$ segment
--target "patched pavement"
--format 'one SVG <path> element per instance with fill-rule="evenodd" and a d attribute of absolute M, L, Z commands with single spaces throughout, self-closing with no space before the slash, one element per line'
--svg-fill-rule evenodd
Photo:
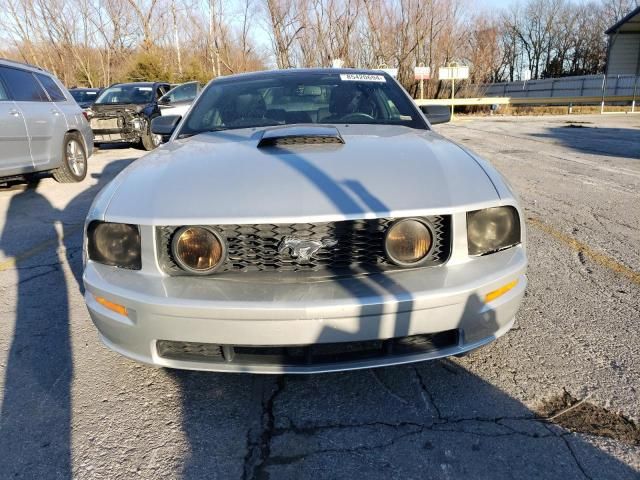
<path fill-rule="evenodd" d="M 528 219 L 529 287 L 514 329 L 494 343 L 466 357 L 374 370 L 306 376 L 260 376 L 173 371 L 150 368 L 124 359 L 101 346 L 80 293 L 82 224 L 93 197 L 108 181 L 143 152 L 122 148 L 101 150 L 91 159 L 89 178 L 80 185 L 61 185 L 45 178 L 35 187 L 0 187 L 0 478 L 243 478 L 487 478 L 640 478 L 640 333 L 640 115 L 587 116 L 461 118 L 454 123 L 436 127 L 439 132 L 475 150 L 497 166 L 520 195 Z"/>

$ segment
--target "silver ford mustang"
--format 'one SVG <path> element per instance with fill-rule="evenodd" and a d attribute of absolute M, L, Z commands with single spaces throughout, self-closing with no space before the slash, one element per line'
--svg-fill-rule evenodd
<path fill-rule="evenodd" d="M 499 173 L 478 156 L 438 135 L 401 86 L 387 74 L 373 71 L 320 69 L 259 72 L 214 79 L 183 118 L 165 115 L 152 121 L 152 132 L 162 136 L 166 144 L 128 167 L 95 198 L 86 222 L 84 284 L 87 307 L 105 345 L 140 362 L 171 368 L 260 373 L 309 373 L 393 365 L 462 354 L 493 341 L 511 328 L 526 286 L 525 230 L 522 212 L 512 191 Z"/>

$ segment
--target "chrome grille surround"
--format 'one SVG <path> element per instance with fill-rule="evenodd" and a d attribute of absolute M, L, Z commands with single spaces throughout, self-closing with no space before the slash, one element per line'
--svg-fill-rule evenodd
<path fill-rule="evenodd" d="M 337 275 L 356 271 L 365 273 L 406 269 L 393 264 L 385 254 L 385 234 L 391 224 L 401 218 L 379 218 L 318 223 L 229 225 L 207 226 L 215 229 L 227 243 L 227 257 L 223 266 L 214 275 L 248 272 L 319 272 Z M 448 259 L 451 251 L 451 216 L 428 216 L 419 218 L 429 223 L 434 234 L 434 245 L 427 261 L 414 268 L 443 265 Z M 181 226 L 163 226 L 156 229 L 159 263 L 163 271 L 171 275 L 190 275 L 176 264 L 171 253 L 171 239 Z M 278 248 L 284 237 L 318 240 L 334 240 L 337 244 L 321 248 L 307 261 L 292 257 L 288 250 L 278 254 Z"/>

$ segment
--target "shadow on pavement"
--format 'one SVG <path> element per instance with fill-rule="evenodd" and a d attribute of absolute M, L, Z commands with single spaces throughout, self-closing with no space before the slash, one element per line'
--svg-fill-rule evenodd
<path fill-rule="evenodd" d="M 638 472 L 579 436 L 539 418 L 522 403 L 466 369 L 459 360 L 444 360 L 370 370 L 303 376 L 267 376 L 177 371 L 168 373 L 181 385 L 183 397 L 183 428 L 192 450 L 184 461 L 182 478 L 298 479 L 303 478 L 325 479 L 346 478 L 388 479 L 461 478 L 488 479 L 638 479 Z"/>
<path fill-rule="evenodd" d="M 546 128 L 546 133 L 532 133 L 531 137 L 554 139 L 566 147 L 579 152 L 604 156 L 634 159 L 640 159 L 640 129 L 601 127 L 592 127 L 577 123 L 568 122 L 566 126 Z"/>
<path fill-rule="evenodd" d="M 73 378 L 73 361 L 71 347 L 69 317 L 69 293 L 81 285 L 82 260 L 81 256 L 82 226 L 92 197 L 127 164 L 128 159 L 107 164 L 100 176 L 98 183 L 85 190 L 68 203 L 64 210 L 56 209 L 41 192 L 47 185 L 40 180 L 35 180 L 29 187 L 12 197 L 6 215 L 5 227 L 0 236 L 0 249 L 7 258 L 17 258 L 17 303 L 13 336 L 4 373 L 4 386 L 0 416 L 0 478 L 71 478 L 71 386 Z M 22 257 L 35 240 L 45 240 L 45 247 L 35 253 L 32 259 Z M 66 261 L 69 265 L 79 285 L 68 284 L 63 265 Z M 62 243 L 65 248 L 57 252 Z"/>

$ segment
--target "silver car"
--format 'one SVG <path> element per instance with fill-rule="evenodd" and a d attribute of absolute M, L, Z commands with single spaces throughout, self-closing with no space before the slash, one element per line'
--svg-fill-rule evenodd
<path fill-rule="evenodd" d="M 526 261 L 524 216 L 507 182 L 486 161 L 432 131 L 430 123 L 399 84 L 385 73 L 344 69 L 263 71 L 215 79 L 204 89 L 185 118 L 162 116 L 153 121 L 151 130 L 169 142 L 126 169 L 95 198 L 86 222 L 84 285 L 87 307 L 104 343 L 113 350 L 138 361 L 163 367 L 234 372 L 273 373 L 305 373 L 366 368 L 459 355 L 489 343 L 510 329 L 526 288 Z"/>
<path fill-rule="evenodd" d="M 170 90 L 158 100 L 158 105 L 160 109 L 160 114 L 165 116 L 172 115 L 179 115 L 184 116 L 199 93 L 202 89 L 202 84 L 196 80 L 178 85 Z"/>
<path fill-rule="evenodd" d="M 55 179 L 60 182 L 78 182 L 85 178 L 87 171 L 87 160 L 93 150 L 93 135 L 82 110 L 62 84 L 51 74 L 37 67 L 7 60 L 0 59 L 0 178 L 25 177 L 36 172 L 50 171 Z"/>

